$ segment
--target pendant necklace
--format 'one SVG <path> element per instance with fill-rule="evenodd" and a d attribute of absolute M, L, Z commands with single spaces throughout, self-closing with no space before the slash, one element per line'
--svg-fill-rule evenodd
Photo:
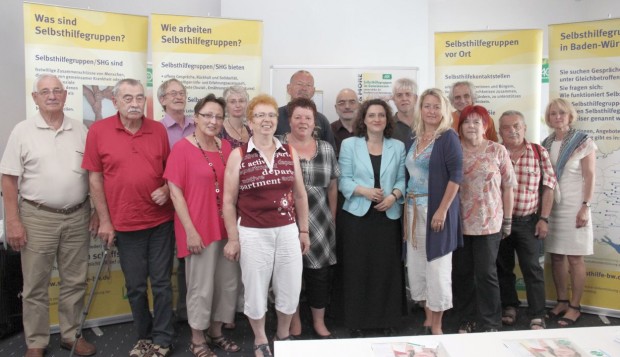
<path fill-rule="evenodd" d="M 204 149 L 203 149 L 196 136 L 193 132 L 193 137 L 197 146 L 200 150 L 213 172 L 215 184 L 216 201 L 219 217 L 223 217 L 222 203 L 221 196 L 221 192 L 216 170 L 215 169 L 213 163 L 209 159 Z M 218 153 L 222 162 L 224 166 L 226 165 L 221 148 L 216 139 L 215 144 L 217 148 Z"/>

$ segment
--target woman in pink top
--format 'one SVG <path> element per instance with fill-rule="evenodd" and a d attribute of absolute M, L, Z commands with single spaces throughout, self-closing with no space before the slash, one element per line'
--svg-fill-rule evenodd
<path fill-rule="evenodd" d="M 510 234 L 511 229 L 514 193 L 512 189 L 516 187 L 516 176 L 508 153 L 504 146 L 486 139 L 484 134 L 488 124 L 492 119 L 484 107 L 475 105 L 464 108 L 459 119 L 459 129 L 463 151 L 463 178 L 460 188 L 460 204 L 463 227 L 464 246 L 456 250 L 453 255 L 453 293 L 455 310 L 459 313 L 461 321 L 458 333 L 468 333 L 476 329 L 476 323 L 480 322 L 482 331 L 497 331 L 501 325 L 501 305 L 496 263 L 500 240 Z"/>
<path fill-rule="evenodd" d="M 231 145 L 217 136 L 223 126 L 225 101 L 210 94 L 196 103 L 194 118 L 196 126 L 195 132 L 177 143 L 170 154 L 164 176 L 168 181 L 172 201 L 176 212 L 174 221 L 178 256 L 185 259 L 187 290 L 187 299 L 188 320 L 192 333 L 191 343 L 189 349 L 196 356 L 215 356 L 207 344 L 204 331 L 212 344 L 227 352 L 238 352 L 240 347 L 222 334 L 222 324 L 234 322 L 234 318 L 240 272 L 238 263 L 224 258 L 223 249 L 228 240 L 222 214 L 224 174 L 226 162 L 231 151 Z"/>

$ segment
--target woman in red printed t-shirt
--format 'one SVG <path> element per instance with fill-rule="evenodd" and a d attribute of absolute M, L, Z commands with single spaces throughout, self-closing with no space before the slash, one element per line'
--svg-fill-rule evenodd
<path fill-rule="evenodd" d="M 296 310 L 301 289 L 302 269 L 302 255 L 309 251 L 308 212 L 308 203 L 298 156 L 293 148 L 280 142 L 274 136 L 278 121 L 277 104 L 271 96 L 259 95 L 251 100 L 248 106 L 247 115 L 253 134 L 248 143 L 232 152 L 228 161 L 225 175 L 224 216 L 229 241 L 224 249 L 224 254 L 228 259 L 240 261 L 245 294 L 244 312 L 248 317 L 255 336 L 254 351 L 256 356 L 271 356 L 265 329 L 265 317 L 269 284 L 272 280 L 278 324 L 274 340 L 290 340 L 289 329 L 292 316 Z"/>

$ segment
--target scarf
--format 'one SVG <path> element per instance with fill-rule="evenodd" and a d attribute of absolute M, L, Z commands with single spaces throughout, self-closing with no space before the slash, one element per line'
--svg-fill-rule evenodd
<path fill-rule="evenodd" d="M 554 168 L 557 179 L 559 181 L 565 166 L 571 156 L 576 149 L 585 142 L 587 138 L 587 134 L 573 128 L 572 127 L 562 140 L 557 161 Z M 551 144 L 555 141 L 556 133 L 554 132 L 544 140 L 541 144 L 548 150 L 546 151 L 551 152 Z"/>

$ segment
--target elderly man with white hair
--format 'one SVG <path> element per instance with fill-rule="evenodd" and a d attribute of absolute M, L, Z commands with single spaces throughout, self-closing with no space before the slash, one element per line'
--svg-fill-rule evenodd
<path fill-rule="evenodd" d="M 48 291 L 53 265 L 56 260 L 60 281 L 58 308 L 62 348 L 69 349 L 76 343 L 75 354 L 87 357 L 96 353 L 96 347 L 83 338 L 75 339 L 83 308 L 88 266 L 89 228 L 96 232 L 98 225 L 97 214 L 91 215 L 89 197 L 88 172 L 80 168 L 88 130 L 81 122 L 67 117 L 63 109 L 68 94 L 59 78 L 50 74 L 40 74 L 34 82 L 32 97 L 38 108 L 38 112 L 33 118 L 18 123 L 10 135 L 0 166 L 1 182 L 6 214 L 6 229 L 7 241 L 13 249 L 21 252 L 23 279 L 23 323 L 27 349 L 25 357 L 43 356 L 50 340 L 49 325 L 49 300 Z"/>

